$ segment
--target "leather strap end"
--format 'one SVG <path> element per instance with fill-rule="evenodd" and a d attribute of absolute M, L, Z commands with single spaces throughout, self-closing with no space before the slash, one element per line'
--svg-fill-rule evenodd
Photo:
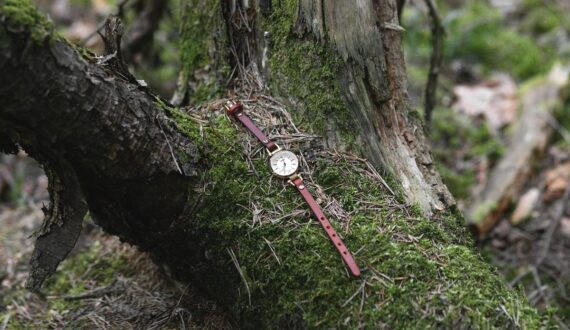
<path fill-rule="evenodd" d="M 326 217 L 317 203 L 307 189 L 301 177 L 298 177 L 292 180 L 292 182 L 305 200 L 321 225 L 336 249 L 341 256 L 351 275 L 355 277 L 359 277 L 361 273 L 359 268 L 351 253 L 349 251 Z"/>

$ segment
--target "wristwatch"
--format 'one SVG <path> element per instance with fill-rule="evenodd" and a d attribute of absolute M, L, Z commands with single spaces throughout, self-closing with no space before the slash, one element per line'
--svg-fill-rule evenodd
<path fill-rule="evenodd" d="M 276 176 L 285 179 L 297 189 L 305 200 L 341 256 L 351 275 L 356 277 L 360 276 L 360 271 L 353 257 L 322 211 L 318 204 L 307 189 L 299 173 L 298 175 L 299 161 L 296 155 L 290 151 L 283 150 L 274 142 L 269 139 L 253 122 L 244 112 L 241 104 L 229 100 L 224 106 L 228 115 L 240 121 L 265 147 L 270 157 L 269 163 L 273 173 Z"/>

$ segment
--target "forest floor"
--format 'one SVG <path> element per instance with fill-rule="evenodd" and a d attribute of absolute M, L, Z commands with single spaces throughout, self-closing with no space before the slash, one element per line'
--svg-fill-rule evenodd
<path fill-rule="evenodd" d="M 505 154 L 511 142 L 510 133 L 520 117 L 518 109 L 522 95 L 528 83 L 549 72 L 555 62 L 570 62 L 570 0 L 500 0 L 474 2 L 457 0 L 441 4 L 440 13 L 447 32 L 436 107 L 430 129 L 430 135 L 438 169 L 463 210 L 484 187 L 493 168 Z M 228 328 L 230 324 L 222 311 L 191 287 L 182 287 L 168 280 L 164 270 L 155 265 L 147 255 L 103 233 L 89 221 L 76 248 L 57 273 L 45 286 L 44 295 L 28 293 L 24 286 L 34 239 L 29 238 L 39 226 L 43 217 L 42 207 L 47 201 L 47 180 L 35 163 L 22 156 L 2 157 L 0 164 L 0 313 L 0 330 L 23 328 L 61 328 L 65 326 L 108 328 L 190 328 L 205 327 Z M 511 286 L 525 291 L 531 304 L 545 311 L 550 309 L 562 324 L 570 322 L 570 217 L 565 211 L 570 183 L 570 102 L 565 99 L 565 105 L 553 115 L 554 135 L 540 157 L 533 160 L 532 171 L 507 209 L 501 214 L 497 225 L 480 240 L 481 253 L 497 267 Z M 410 0 L 401 22 L 406 30 L 405 40 L 412 106 L 421 111 L 431 49 L 429 21 L 423 1 Z M 102 17 L 116 10 L 110 1 L 94 1 L 88 6 L 63 6 L 67 1 L 38 1 L 55 21 L 64 22 L 63 35 L 97 51 L 103 45 L 94 33 Z M 169 98 L 175 90 L 178 61 L 176 51 L 165 46 L 173 27 L 163 26 L 155 37 L 155 48 L 162 51 L 146 57 L 159 61 L 160 66 L 137 57 L 137 75 L 145 79 L 153 89 Z"/>
<path fill-rule="evenodd" d="M 0 165 L 0 192 L 13 194 L 0 204 L 0 291 L 0 329 L 96 328 L 101 329 L 156 329 L 229 328 L 229 322 L 223 312 L 213 302 L 203 298 L 195 288 L 170 281 L 164 270 L 151 261 L 148 255 L 125 243 L 121 243 L 118 238 L 104 233 L 87 218 L 83 232 L 71 255 L 60 266 L 56 275 L 49 279 L 40 293 L 31 293 L 25 287 L 34 240 L 32 236 L 39 227 L 43 219 L 42 207 L 48 203 L 47 179 L 36 163 L 24 155 L 17 156 L 3 156 Z"/>

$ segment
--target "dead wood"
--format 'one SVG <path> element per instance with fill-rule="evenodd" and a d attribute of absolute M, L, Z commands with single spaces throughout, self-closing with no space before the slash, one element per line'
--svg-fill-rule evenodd
<path fill-rule="evenodd" d="M 187 181 L 196 174 L 197 153 L 193 144 L 177 130 L 162 106 L 163 102 L 147 90 L 128 81 L 100 59 L 83 56 L 64 40 L 46 34 L 43 40 L 31 40 L 29 30 L 2 27 L 4 40 L 0 48 L 0 101 L 0 129 L 9 145 L 15 143 L 43 165 L 50 178 L 50 206 L 46 210 L 45 224 L 39 233 L 28 286 L 35 290 L 52 273 L 75 244 L 87 206 L 108 232 L 118 234 L 131 241 L 120 233 L 140 233 L 141 247 L 156 244 L 157 236 L 148 236 L 143 233 L 158 231 L 169 226 L 182 213 L 187 194 Z"/>
<path fill-rule="evenodd" d="M 486 185 L 466 213 L 469 225 L 480 237 L 485 235 L 497 222 L 511 203 L 518 198 L 527 179 L 532 173 L 534 162 L 540 159 L 554 130 L 550 122 L 551 115 L 561 104 L 560 95 L 568 80 L 568 68 L 556 65 L 546 78 L 527 87 L 522 99 L 521 117 L 516 126 L 507 152 L 490 174 Z"/>

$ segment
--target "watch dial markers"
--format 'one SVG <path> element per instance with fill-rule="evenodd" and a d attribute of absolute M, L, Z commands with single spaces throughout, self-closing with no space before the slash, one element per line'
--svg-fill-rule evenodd
<path fill-rule="evenodd" d="M 296 156 L 292 152 L 288 151 L 279 151 L 272 156 L 270 160 L 270 164 L 273 171 L 277 176 L 283 177 L 287 177 L 293 175 L 297 171 L 298 165 L 298 160 Z"/>

